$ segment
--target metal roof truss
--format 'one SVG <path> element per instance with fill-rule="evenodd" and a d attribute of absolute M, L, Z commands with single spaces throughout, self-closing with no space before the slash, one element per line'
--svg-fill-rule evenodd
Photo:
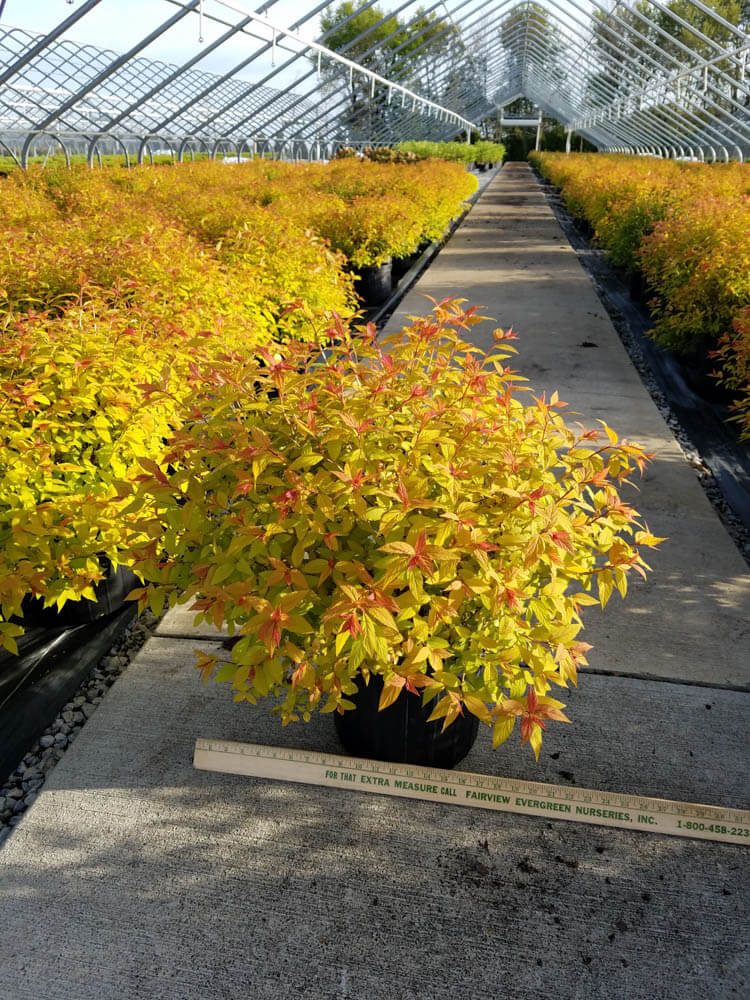
<path fill-rule="evenodd" d="M 84 148 L 91 163 L 104 149 L 119 149 L 139 161 L 166 147 L 178 158 L 196 151 L 237 154 L 262 151 L 293 157 L 326 157 L 340 144 L 389 144 L 406 139 L 451 139 L 507 123 L 502 109 L 521 97 L 604 150 L 717 160 L 750 156 L 749 23 L 734 25 L 701 0 L 601 0 L 442 0 L 436 3 L 398 2 L 387 11 L 374 0 L 359 3 L 327 33 L 320 31 L 318 19 L 339 9 L 338 0 L 314 4 L 290 26 L 273 17 L 274 0 L 254 10 L 238 0 L 154 0 L 164 6 L 164 19 L 121 55 L 72 41 L 79 23 L 96 8 L 117 0 L 84 0 L 46 36 L 0 26 L 0 146 L 25 165 L 38 148 L 61 146 L 66 155 Z M 195 49 L 182 65 L 169 65 L 148 56 L 187 17 L 196 24 Z M 240 62 L 228 57 L 222 73 L 204 71 L 201 62 L 223 56 L 239 38 L 247 49 Z M 325 44 L 345 26 L 352 36 L 334 51 Z"/>

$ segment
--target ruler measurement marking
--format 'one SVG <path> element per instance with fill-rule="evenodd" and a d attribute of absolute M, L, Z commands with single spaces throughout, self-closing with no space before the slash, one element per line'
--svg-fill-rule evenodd
<path fill-rule="evenodd" d="M 199 738 L 196 742 L 194 762 L 195 768 L 337 788 L 345 788 L 423 800 L 593 824 L 741 844 L 750 846 L 750 811 L 620 793 L 553 785 L 525 780 L 352 758 L 343 755 Z M 426 790 L 408 788 L 409 784 L 430 785 Z"/>

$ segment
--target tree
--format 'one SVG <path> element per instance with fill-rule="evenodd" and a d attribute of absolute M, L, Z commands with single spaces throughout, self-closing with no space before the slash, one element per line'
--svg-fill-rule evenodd
<path fill-rule="evenodd" d="M 409 80 L 411 88 L 423 93 L 431 100 L 441 101 L 443 80 L 449 70 L 446 61 L 454 53 L 461 57 L 463 48 L 459 31 L 456 26 L 445 21 L 433 12 L 425 12 L 423 8 L 419 8 L 413 22 L 402 27 L 399 34 L 401 39 L 396 51 L 399 61 L 396 71 L 397 78 Z"/>
<path fill-rule="evenodd" d="M 398 46 L 399 20 L 395 17 L 390 17 L 376 6 L 358 12 L 353 0 L 345 0 L 337 8 L 326 10 L 321 19 L 322 36 L 326 46 L 386 78 L 391 70 L 394 49 Z M 322 60 L 321 67 L 324 88 L 333 93 L 345 90 L 346 109 L 342 115 L 350 140 L 371 139 L 382 116 L 372 100 L 371 83 L 361 74 L 353 74 L 346 67 L 332 59 Z"/>
<path fill-rule="evenodd" d="M 533 99 L 536 95 L 526 93 L 533 76 L 538 75 L 537 86 L 542 84 L 547 88 L 554 87 L 559 97 L 567 88 L 567 71 L 564 64 L 566 47 L 551 23 L 546 9 L 538 3 L 530 3 L 515 9 L 502 23 L 499 30 L 501 44 L 507 52 L 507 71 L 511 81 L 517 81 L 517 88 Z"/>
<path fill-rule="evenodd" d="M 718 46 L 731 49 L 738 44 L 738 36 L 728 28 L 687 0 L 670 0 L 668 10 L 686 23 L 682 24 L 664 12 L 659 12 L 658 23 L 664 32 L 681 44 L 675 44 L 661 36 L 658 43 L 664 50 L 682 61 L 687 60 L 683 47 L 690 49 L 701 59 L 716 60 Z M 747 103 L 747 95 L 741 95 L 741 91 L 715 72 L 715 70 L 735 79 L 738 83 L 742 83 L 742 69 L 727 59 L 713 62 L 713 72 L 709 71 L 712 90 L 709 100 L 731 111 L 737 104 Z M 724 20 L 739 27 L 747 15 L 750 4 L 745 0 L 712 0 L 712 7 Z"/>
<path fill-rule="evenodd" d="M 731 31 L 712 17 L 693 5 L 689 0 L 671 0 L 667 6 L 670 12 L 676 15 L 693 28 L 695 33 L 664 12 L 659 12 L 657 22 L 664 32 L 672 36 L 685 46 L 706 60 L 715 57 L 716 49 L 696 33 L 697 32 L 723 47 L 729 46 L 734 37 Z M 717 14 L 734 25 L 739 25 L 742 17 L 742 0 L 713 0 L 711 5 Z M 676 46 L 671 46 L 669 42 L 662 37 L 659 42 L 663 48 L 683 59 L 685 54 Z"/>
<path fill-rule="evenodd" d="M 335 10 L 326 10 L 321 19 L 321 27 L 327 47 L 382 75 L 387 75 L 393 50 L 397 48 L 400 41 L 398 34 L 401 26 L 396 16 L 389 17 L 376 6 L 357 12 L 353 0 L 344 0 Z M 328 72 L 339 73 L 338 64 L 332 61 L 325 67 Z"/>
<path fill-rule="evenodd" d="M 394 82 L 399 82 L 432 100 L 440 102 L 442 97 L 441 89 L 447 74 L 444 64 L 456 41 L 458 31 L 453 25 L 420 7 L 413 20 L 404 24 L 394 15 L 390 15 L 376 6 L 359 11 L 351 0 L 344 0 L 338 7 L 325 13 L 321 19 L 324 43 L 329 48 Z M 389 103 L 382 87 L 373 87 L 368 79 L 331 59 L 322 61 L 321 69 L 329 91 L 347 89 L 347 109 L 345 120 L 352 140 L 370 140 L 381 132 L 392 132 L 394 123 L 402 116 L 399 102 Z"/>
<path fill-rule="evenodd" d="M 648 3 L 644 0 L 639 0 L 632 8 L 617 4 L 611 13 L 598 10 L 594 12 L 592 19 L 593 47 L 601 67 L 600 71 L 591 77 L 588 98 L 598 105 L 616 99 L 626 99 L 633 94 L 642 94 L 659 70 L 654 65 L 654 51 L 657 46 L 657 33 L 649 22 L 652 17 Z"/>

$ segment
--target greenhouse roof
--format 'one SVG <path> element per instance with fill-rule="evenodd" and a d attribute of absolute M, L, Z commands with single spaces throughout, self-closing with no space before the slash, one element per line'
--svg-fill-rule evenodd
<path fill-rule="evenodd" d="M 272 0 L 257 8 L 232 0 L 149 0 L 138 40 L 120 52 L 117 37 L 103 39 L 100 46 L 79 43 L 87 22 L 122 7 L 113 0 L 72 0 L 61 23 L 38 32 L 0 25 L 0 146 L 25 162 L 32 151 L 58 144 L 65 150 L 86 148 L 90 158 L 113 145 L 141 158 L 165 147 L 173 152 L 270 149 L 283 155 L 326 156 L 340 144 L 389 144 L 406 139 L 448 140 L 475 130 L 493 136 L 506 118 L 505 109 L 523 97 L 525 117 L 542 111 L 602 149 L 711 159 L 750 156 L 749 0 L 720 0 L 712 7 L 698 0 L 605 0 L 601 5 L 584 0 L 454 0 L 377 4 L 375 0 L 315 3 L 290 22 L 286 0 Z M 178 38 L 179 45 L 166 46 L 171 58 L 160 58 L 166 42 Z"/>

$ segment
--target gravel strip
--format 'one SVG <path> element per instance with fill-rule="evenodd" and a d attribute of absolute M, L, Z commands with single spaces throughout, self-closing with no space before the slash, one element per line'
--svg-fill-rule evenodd
<path fill-rule="evenodd" d="M 71 700 L 65 704 L 55 720 L 32 746 L 7 781 L 0 789 L 0 846 L 4 842 L 21 819 L 26 809 L 34 802 L 43 786 L 46 776 L 63 756 L 87 721 L 93 714 L 114 682 L 121 674 L 155 630 L 159 620 L 150 610 L 146 610 L 133 622 L 80 686 Z"/>

